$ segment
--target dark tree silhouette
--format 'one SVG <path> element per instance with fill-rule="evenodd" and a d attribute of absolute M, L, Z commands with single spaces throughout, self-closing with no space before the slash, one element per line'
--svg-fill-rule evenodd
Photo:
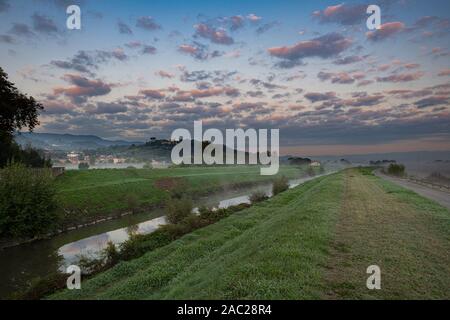
<path fill-rule="evenodd" d="M 0 154 L 0 167 L 3 167 L 7 163 L 12 160 L 14 152 L 17 148 L 13 140 L 13 136 L 16 131 L 26 128 L 31 132 L 39 123 L 38 118 L 39 112 L 43 110 L 43 106 L 32 97 L 29 97 L 18 90 L 13 83 L 8 80 L 8 76 L 0 66 L 0 150 L 3 150 Z"/>

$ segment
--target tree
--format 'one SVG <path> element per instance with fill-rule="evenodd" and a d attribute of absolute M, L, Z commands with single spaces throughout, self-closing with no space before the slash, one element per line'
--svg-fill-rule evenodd
<path fill-rule="evenodd" d="M 89 168 L 89 164 L 85 162 L 81 162 L 83 163 L 79 163 L 78 168 L 80 170 L 88 170 Z"/>
<path fill-rule="evenodd" d="M 32 238 L 36 236 L 44 235 L 52 230 L 58 224 L 59 216 L 56 211 L 55 192 L 52 175 L 50 169 L 34 169 L 25 167 L 24 164 L 11 164 L 0 170 L 0 238 Z"/>
<path fill-rule="evenodd" d="M 12 152 L 14 147 L 13 138 L 14 133 L 24 128 L 28 128 L 31 132 L 39 123 L 38 119 L 39 113 L 43 110 L 43 106 L 32 97 L 29 97 L 18 90 L 13 83 L 8 80 L 8 76 L 0 66 L 0 148 L 2 151 L 0 155 L 0 167 L 2 167 L 12 160 Z"/>
<path fill-rule="evenodd" d="M 401 164 L 395 164 L 393 163 L 389 165 L 388 170 L 388 174 L 394 175 L 397 176 L 404 176 L 405 174 L 405 166 Z"/>

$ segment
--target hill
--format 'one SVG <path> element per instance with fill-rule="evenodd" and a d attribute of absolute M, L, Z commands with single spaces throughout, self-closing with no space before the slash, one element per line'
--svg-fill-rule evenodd
<path fill-rule="evenodd" d="M 64 134 L 42 133 L 35 133 L 23 132 L 25 133 L 20 133 L 15 136 L 15 140 L 19 145 L 24 146 L 31 145 L 33 148 L 52 151 L 77 151 L 98 149 L 98 148 L 114 146 L 130 146 L 134 144 L 139 144 L 142 142 L 132 142 L 120 140 L 107 140 L 94 135 L 80 135 Z"/>

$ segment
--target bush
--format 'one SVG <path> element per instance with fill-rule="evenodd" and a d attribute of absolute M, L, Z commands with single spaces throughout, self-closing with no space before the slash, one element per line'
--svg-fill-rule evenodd
<path fill-rule="evenodd" d="M 278 178 L 274 181 L 272 191 L 274 196 L 289 189 L 288 179 L 285 177 L 283 176 Z"/>
<path fill-rule="evenodd" d="M 116 246 L 112 241 L 108 241 L 106 248 L 104 249 L 102 253 L 102 257 L 106 264 L 107 265 L 112 265 L 116 264 L 119 260 L 120 256 L 119 257 L 119 252 Z"/>
<path fill-rule="evenodd" d="M 89 164 L 87 163 L 79 163 L 78 168 L 80 170 L 88 170 L 89 168 Z"/>
<path fill-rule="evenodd" d="M 11 164 L 0 171 L 0 236 L 5 237 L 34 237 L 44 235 L 53 229 L 59 220 L 56 212 L 55 193 L 51 171 L 47 169 L 37 169 L 27 168 L 23 165 L 19 164 Z"/>
<path fill-rule="evenodd" d="M 405 174 L 405 166 L 401 164 L 396 164 L 392 163 L 394 164 L 390 164 L 388 168 L 388 174 L 394 175 L 397 176 L 404 176 Z"/>
<path fill-rule="evenodd" d="M 175 224 L 180 222 L 187 217 L 192 214 L 193 206 L 191 200 L 190 200 L 186 198 L 181 198 L 183 199 L 170 199 L 167 204 L 166 207 L 166 216 L 167 218 L 169 223 Z"/>
<path fill-rule="evenodd" d="M 250 201 L 252 204 L 256 203 L 261 202 L 268 199 L 268 196 L 264 193 L 266 192 L 261 191 L 257 191 L 253 193 L 252 193 L 250 197 L 249 196 Z"/>

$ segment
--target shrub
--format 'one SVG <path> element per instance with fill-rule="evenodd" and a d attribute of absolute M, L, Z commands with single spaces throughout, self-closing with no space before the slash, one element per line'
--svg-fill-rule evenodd
<path fill-rule="evenodd" d="M 203 205 L 199 207 L 198 208 L 198 212 L 199 216 L 203 216 L 206 215 L 206 217 L 209 213 L 209 212 L 213 210 L 214 209 L 207 206 Z"/>
<path fill-rule="evenodd" d="M 405 174 L 405 166 L 401 164 L 395 164 L 393 163 L 389 165 L 388 170 L 388 174 L 399 176 L 404 176 Z"/>
<path fill-rule="evenodd" d="M 0 236 L 16 238 L 17 237 L 34 237 L 44 235 L 53 229 L 58 222 L 59 218 L 56 212 L 55 193 L 53 185 L 53 178 L 49 169 L 37 169 L 27 168 L 23 165 L 19 164 L 11 164 L 0 171 Z"/>
<path fill-rule="evenodd" d="M 167 204 L 166 207 L 166 216 L 168 220 L 168 222 L 175 224 L 180 222 L 187 217 L 192 214 L 193 206 L 191 200 L 190 200 L 186 198 L 181 198 L 183 199 L 170 199 Z"/>
<path fill-rule="evenodd" d="M 160 227 L 161 231 L 162 232 L 166 234 L 172 241 L 181 237 L 189 232 L 188 226 L 182 223 L 179 223 L 175 224 L 170 224 L 164 225 Z"/>
<path fill-rule="evenodd" d="M 255 192 L 251 194 L 249 198 L 251 203 L 253 204 L 256 203 L 261 202 L 268 199 L 268 196 L 264 193 L 266 192 L 260 191 L 255 191 Z"/>
<path fill-rule="evenodd" d="M 116 264 L 119 260 L 119 251 L 118 251 L 116 246 L 112 241 L 108 241 L 106 248 L 104 249 L 102 253 L 102 257 L 107 265 L 112 265 Z"/>
<path fill-rule="evenodd" d="M 88 170 L 89 168 L 89 164 L 87 163 L 82 162 L 84 163 L 79 163 L 78 168 L 80 170 Z"/>
<path fill-rule="evenodd" d="M 277 178 L 273 183 L 273 189 L 272 187 L 273 194 L 274 196 L 289 189 L 288 179 L 285 177 L 284 176 Z"/>

